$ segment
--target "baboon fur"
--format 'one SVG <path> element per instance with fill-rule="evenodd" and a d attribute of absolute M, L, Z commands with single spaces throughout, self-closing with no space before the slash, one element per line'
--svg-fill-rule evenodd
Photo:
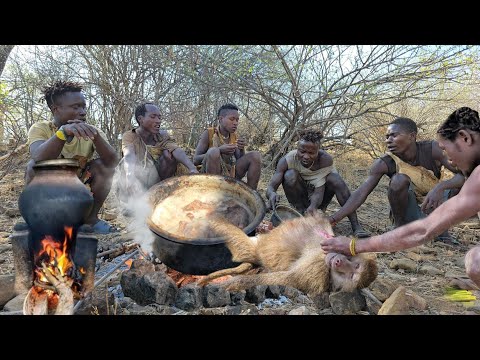
<path fill-rule="evenodd" d="M 222 218 L 217 217 L 210 220 L 210 227 L 216 234 L 226 238 L 226 245 L 232 254 L 232 261 L 243 263 L 235 268 L 221 270 L 210 274 L 198 283 L 202 285 L 219 276 L 242 274 L 256 266 L 264 267 L 266 271 L 258 274 L 236 276 L 222 283 L 230 291 L 238 291 L 258 285 L 280 285 L 291 286 L 311 295 L 333 291 L 349 291 L 366 287 L 377 277 L 377 267 L 374 254 L 367 255 L 361 254 L 355 257 L 362 265 L 361 275 L 355 281 L 332 276 L 335 271 L 325 264 L 326 255 L 321 248 L 319 242 L 327 236 L 333 236 L 333 231 L 329 222 L 322 214 L 291 219 L 281 223 L 278 227 L 267 233 L 260 234 L 255 237 L 249 237 L 240 229 Z"/>

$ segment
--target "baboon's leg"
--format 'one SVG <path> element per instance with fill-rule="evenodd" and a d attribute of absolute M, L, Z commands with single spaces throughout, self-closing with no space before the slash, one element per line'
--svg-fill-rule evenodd
<path fill-rule="evenodd" d="M 198 280 L 198 285 L 202 286 L 206 284 L 212 280 L 219 277 L 229 275 L 238 275 L 243 273 L 251 269 L 254 266 L 250 263 L 243 263 L 238 266 L 234 268 L 223 269 L 212 273 L 203 278 L 199 281 Z"/>
<path fill-rule="evenodd" d="M 226 238 L 226 244 L 232 255 L 232 260 L 235 262 L 239 262 L 244 263 L 244 262 L 257 264 L 259 263 L 256 257 L 256 243 L 252 240 L 240 229 L 226 220 L 218 219 L 210 219 L 210 227 L 218 234 Z"/>
<path fill-rule="evenodd" d="M 290 272 L 288 271 L 280 271 L 276 272 L 269 272 L 252 275 L 243 275 L 237 276 L 222 283 L 222 285 L 226 287 L 227 290 L 232 292 L 244 290 L 255 286 L 262 285 L 277 285 L 292 286 L 289 276 Z"/>

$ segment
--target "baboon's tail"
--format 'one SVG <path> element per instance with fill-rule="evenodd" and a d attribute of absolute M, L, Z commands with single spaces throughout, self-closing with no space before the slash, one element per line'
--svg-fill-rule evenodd
<path fill-rule="evenodd" d="M 253 265 L 250 263 L 243 263 L 238 266 L 234 268 L 231 268 L 219 270 L 208 275 L 201 279 L 198 283 L 198 285 L 202 286 L 206 284 L 212 280 L 218 278 L 222 276 L 231 275 L 238 275 L 243 273 L 251 269 L 252 269 Z"/>
<path fill-rule="evenodd" d="M 240 275 L 228 280 L 223 284 L 229 292 L 239 291 L 247 289 L 255 286 L 262 285 L 279 285 L 290 286 L 289 276 L 290 272 L 288 271 L 279 271 L 275 272 L 269 272 L 251 275 Z"/>
<path fill-rule="evenodd" d="M 217 235 L 225 237 L 227 247 L 232 254 L 232 260 L 235 262 L 245 262 L 255 264 L 259 264 L 256 254 L 256 242 L 249 238 L 241 229 L 224 219 L 219 217 L 209 219 L 209 226 Z"/>

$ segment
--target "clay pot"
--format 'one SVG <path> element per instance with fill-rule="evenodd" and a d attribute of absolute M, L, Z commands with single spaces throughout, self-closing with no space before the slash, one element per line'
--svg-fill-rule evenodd
<path fill-rule="evenodd" d="M 60 235 L 63 239 L 64 226 L 70 226 L 74 228 L 74 233 L 83 224 L 85 219 L 89 214 L 93 205 L 93 197 L 91 193 L 76 175 L 79 168 L 78 161 L 71 159 L 55 159 L 36 162 L 34 166 L 35 174 L 34 178 L 25 188 L 19 198 L 19 211 L 32 231 L 41 234 Z"/>

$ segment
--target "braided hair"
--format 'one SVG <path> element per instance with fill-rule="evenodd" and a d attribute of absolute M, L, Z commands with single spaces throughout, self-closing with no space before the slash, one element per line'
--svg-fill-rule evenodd
<path fill-rule="evenodd" d="M 66 81 L 58 81 L 43 88 L 44 98 L 48 106 L 51 110 L 53 104 L 57 102 L 58 99 L 68 92 L 80 92 L 84 89 L 79 83 Z"/>
<path fill-rule="evenodd" d="M 448 140 L 454 140 L 458 131 L 462 129 L 469 129 L 473 131 L 480 132 L 480 120 L 478 112 L 468 107 L 461 107 L 448 116 L 447 120 L 441 125 L 437 131 L 437 134 Z"/>

